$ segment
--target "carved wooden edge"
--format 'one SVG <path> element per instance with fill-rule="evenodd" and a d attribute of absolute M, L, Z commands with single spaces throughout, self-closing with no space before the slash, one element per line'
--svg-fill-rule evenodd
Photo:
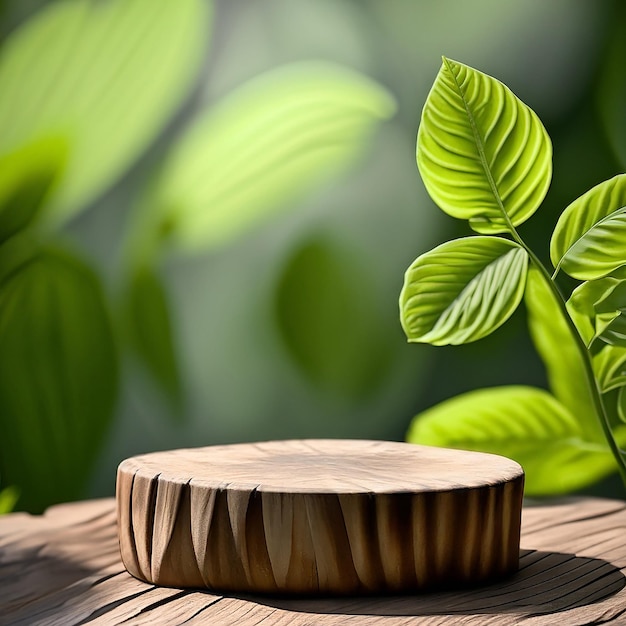
<path fill-rule="evenodd" d="M 121 558 L 132 576 L 159 585 L 210 589 L 222 592 L 258 592 L 272 594 L 339 594 L 392 593 L 477 584 L 515 572 L 518 566 L 523 477 L 479 488 L 414 493 L 378 494 L 333 494 L 276 493 L 224 487 L 210 488 L 194 485 L 194 481 L 176 482 L 158 476 L 146 477 L 132 464 L 120 464 L 116 491 Z"/>

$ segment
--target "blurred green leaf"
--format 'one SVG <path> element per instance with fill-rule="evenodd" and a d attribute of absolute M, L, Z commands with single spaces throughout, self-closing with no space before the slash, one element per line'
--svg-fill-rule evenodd
<path fill-rule="evenodd" d="M 159 385 L 163 389 L 173 405 L 175 415 L 179 415 L 182 401 L 182 389 L 172 332 L 167 296 L 161 281 L 151 268 L 143 266 L 133 272 L 124 300 L 124 320 L 126 333 L 134 350 Z"/>
<path fill-rule="evenodd" d="M 14 508 L 18 500 L 19 496 L 19 491 L 15 486 L 10 486 L 0 490 L 0 515 L 6 514 L 11 512 Z"/>
<path fill-rule="evenodd" d="M 380 86 L 363 76 L 344 68 L 324 63 L 300 63 L 273 70 L 240 87 L 191 127 L 166 164 L 137 235 L 140 240 L 148 228 L 152 237 L 169 237 L 172 243 L 188 250 L 223 244 L 267 216 L 276 212 L 327 177 L 343 169 L 359 155 L 376 122 L 392 115 L 394 106 L 391 96 Z M 150 255 L 152 241 L 146 244 Z"/>
<path fill-rule="evenodd" d="M 538 116 L 499 81 L 466 65 L 445 58 L 423 109 L 417 142 L 417 164 L 427 190 L 439 207 L 453 217 L 469 220 L 472 230 L 486 234 L 509 232 L 510 224 L 519 225 L 531 216 L 541 204 L 550 184 L 552 169 L 552 149 L 549 137 Z"/>
<path fill-rule="evenodd" d="M 408 441 L 421 444 L 466 449 L 500 454 L 518 461 L 526 472 L 525 493 L 536 496 L 564 493 L 587 486 L 616 471 L 615 461 L 607 445 L 587 442 L 577 419 L 549 393 L 531 387 L 509 386 L 469 392 L 446 401 L 415 417 L 407 436 Z"/>
<path fill-rule="evenodd" d="M 27 226 L 34 220 L 52 191 L 64 168 L 66 157 L 66 144 L 62 139 L 56 138 L 36 140 L 34 143 L 23 146 L 11 153 L 0 156 L 0 244 Z"/>
<path fill-rule="evenodd" d="M 77 0 L 51 3 L 11 35 L 0 52 L 0 154 L 12 153 L 40 138 L 52 136 L 62 138 L 67 144 L 67 164 L 63 177 L 50 200 L 52 219 L 59 220 L 71 216 L 118 178 L 154 138 L 184 98 L 198 69 L 207 36 L 208 2 L 201 0 L 183 0 L 160 3 L 157 10 L 152 0 Z"/>
<path fill-rule="evenodd" d="M 528 259 L 526 252 L 515 243 L 501 238 L 476 236 L 449 241 L 418 257 L 407 270 L 400 298 L 401 323 L 409 341 L 441 345 L 469 343 L 488 335 L 504 323 L 513 313 L 521 301 L 524 293 Z"/>
<path fill-rule="evenodd" d="M 626 109 L 626 80 L 624 80 L 624 60 L 626 56 L 626 10 L 622 3 L 615 3 L 616 13 L 611 22 L 612 31 L 607 38 L 606 52 L 603 56 L 597 90 L 595 91 L 597 108 L 604 126 L 606 138 L 609 142 L 621 164 L 622 168 L 626 168 L 626 117 L 623 113 Z"/>
<path fill-rule="evenodd" d="M 17 272 L 24 265 L 36 257 L 40 250 L 40 242 L 27 231 L 15 235 L 0 245 L 0 286 Z"/>
<path fill-rule="evenodd" d="M 0 437 L 0 474 L 5 484 L 14 485 L 20 490 L 19 508 L 38 513 L 52 503 L 74 499 L 81 496 L 110 422 L 116 398 L 118 366 L 112 331 L 99 281 L 91 269 L 70 253 L 58 249 L 44 248 L 0 285 Z"/>
<path fill-rule="evenodd" d="M 369 280 L 363 268 L 348 250 L 333 245 L 327 238 L 317 235 L 306 241 L 297 249 L 285 265 L 276 288 L 275 305 L 279 331 L 292 358 L 309 379 L 323 389 L 350 398 L 357 399 L 375 391 L 384 379 L 384 375 L 390 364 L 390 342 L 385 332 L 385 327 L 378 313 L 378 304 L 373 298 L 373 292 L 362 288 Z"/>
<path fill-rule="evenodd" d="M 586 440 L 599 443 L 605 441 L 598 419 L 585 374 L 585 367 L 580 353 L 575 344 L 571 332 L 552 291 L 548 287 L 539 271 L 531 266 L 528 272 L 525 300 L 527 309 L 530 334 L 536 349 L 546 368 L 546 372 L 551 391 L 561 404 L 578 419 Z"/>
<path fill-rule="evenodd" d="M 550 254 L 553 265 L 557 270 L 561 269 L 571 276 L 580 280 L 586 280 L 602 278 L 626 263 L 626 247 L 617 243 L 623 241 L 626 236 L 626 174 L 621 174 L 597 185 L 570 204 L 562 213 L 556 225 L 551 239 Z"/>

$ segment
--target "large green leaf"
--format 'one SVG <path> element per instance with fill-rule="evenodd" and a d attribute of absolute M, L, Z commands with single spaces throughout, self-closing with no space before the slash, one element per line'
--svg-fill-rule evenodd
<path fill-rule="evenodd" d="M 536 268 L 531 267 L 528 273 L 525 301 L 528 313 L 529 330 L 535 346 L 546 368 L 547 376 L 552 393 L 578 420 L 587 440 L 603 443 L 604 438 L 596 413 L 594 404 L 585 373 L 585 367 L 571 331 L 553 292 L 547 285 L 543 276 Z"/>
<path fill-rule="evenodd" d="M 142 266 L 131 274 L 129 284 L 124 295 L 124 324 L 127 337 L 134 350 L 171 402 L 176 416 L 180 413 L 182 401 L 182 387 L 169 310 L 167 295 L 160 279 L 150 267 Z"/>
<path fill-rule="evenodd" d="M 564 493 L 587 486 L 615 471 L 615 461 L 607 445 L 587 442 L 577 419 L 548 392 L 530 387 L 510 386 L 470 392 L 444 402 L 418 415 L 413 421 L 407 436 L 408 441 L 421 444 L 475 450 L 505 455 L 519 462 L 524 468 L 526 475 L 525 492 L 529 495 L 547 495 Z"/>
<path fill-rule="evenodd" d="M 300 63 L 270 71 L 239 88 L 190 128 L 162 170 L 159 184 L 147 205 L 145 220 L 139 224 L 137 238 L 169 236 L 173 244 L 188 249 L 219 245 L 228 241 L 266 216 L 274 213 L 329 175 L 340 171 L 360 154 L 375 124 L 393 113 L 394 103 L 389 93 L 372 81 L 347 69 L 325 63 Z M 154 241 L 138 244 L 150 252 Z"/>
<path fill-rule="evenodd" d="M 279 331 L 290 356 L 309 380 L 323 390 L 349 398 L 360 399 L 376 390 L 390 364 L 390 339 L 387 335 L 379 306 L 372 292 L 362 287 L 371 280 L 359 259 L 348 249 L 340 247 L 327 237 L 314 235 L 299 246 L 287 261 L 276 286 L 275 307 Z"/>
<path fill-rule="evenodd" d="M 0 285 L 0 437 L 0 475 L 4 484 L 14 485 L 21 491 L 18 508 L 40 512 L 53 503 L 81 497 L 111 419 L 117 387 L 117 361 L 111 325 L 98 279 L 92 271 L 74 256 L 57 249 L 42 249 L 36 256 L 22 266 Z"/>
<path fill-rule="evenodd" d="M 62 138 L 67 144 L 67 161 L 63 177 L 50 200 L 54 219 L 70 216 L 120 176 L 154 138 L 185 96 L 197 71 L 205 45 L 209 3 L 203 0 L 183 0 L 160 3 L 157 10 L 152 0 L 77 0 L 51 3 L 8 38 L 0 53 L 0 155 L 13 152 L 39 138 L 52 136 Z"/>
<path fill-rule="evenodd" d="M 523 297 L 528 263 L 527 253 L 517 244 L 501 238 L 483 236 L 463 238 L 447 242 L 418 257 L 407 270 L 400 298 L 401 323 L 409 341 L 429 343 L 435 345 L 460 344 L 477 340 L 491 333 L 505 322 L 515 310 Z"/>
<path fill-rule="evenodd" d="M 569 205 L 560 216 L 552 236 L 550 250 L 551 260 L 557 270 L 561 269 L 571 276 L 581 280 L 597 279 L 607 275 L 626 263 L 626 247 L 623 243 L 626 237 L 626 174 L 621 174 L 594 187 Z"/>
<path fill-rule="evenodd" d="M 445 58 L 423 109 L 417 144 L 417 163 L 426 188 L 439 207 L 452 216 L 470 221 L 470 226 L 478 232 L 488 234 L 507 232 L 510 224 L 519 225 L 535 212 L 544 198 L 550 183 L 552 170 L 552 150 L 549 136 L 536 114 L 499 81 L 463 64 Z"/>

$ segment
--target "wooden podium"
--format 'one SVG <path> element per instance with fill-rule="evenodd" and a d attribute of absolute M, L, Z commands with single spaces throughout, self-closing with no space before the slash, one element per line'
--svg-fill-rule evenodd
<path fill-rule="evenodd" d="M 122 560 L 132 576 L 154 584 L 184 588 L 206 588 L 217 592 L 313 595 L 351 595 L 413 592 L 479 584 L 511 574 L 518 569 L 523 472 L 519 464 L 500 456 L 390 442 L 333 440 L 294 440 L 156 452 L 128 459 L 119 465 L 117 481 L 118 526 Z"/>

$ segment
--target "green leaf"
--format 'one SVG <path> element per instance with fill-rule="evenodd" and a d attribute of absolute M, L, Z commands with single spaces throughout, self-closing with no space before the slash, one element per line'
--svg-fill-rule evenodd
<path fill-rule="evenodd" d="M 626 348 L 621 346 L 605 345 L 593 358 L 593 366 L 596 378 L 603 394 L 626 384 Z"/>
<path fill-rule="evenodd" d="M 541 273 L 532 266 L 528 273 L 525 298 L 530 334 L 538 353 L 544 363 L 549 384 L 553 395 L 578 419 L 587 440 L 597 442 L 605 441 L 596 413 L 594 403 L 587 382 L 585 367 L 571 331 L 564 317 L 555 295 L 547 285 Z"/>
<path fill-rule="evenodd" d="M 551 395 L 543 390 L 520 386 L 509 386 L 470 392 L 444 402 L 418 415 L 413 421 L 407 436 L 408 441 L 422 444 L 473 450 L 499 454 L 512 458 L 522 465 L 526 474 L 525 493 L 534 496 L 560 494 L 587 486 L 615 471 L 615 460 L 607 446 L 586 441 L 577 419 Z"/>
<path fill-rule="evenodd" d="M 292 359 L 311 382 L 322 390 L 351 399 L 360 400 L 377 389 L 390 365 L 391 359 L 390 347 L 391 341 L 386 332 L 373 291 L 362 288 L 371 280 L 359 259 L 344 247 L 340 247 L 327 237 L 317 234 L 301 243 L 288 260 L 280 275 L 275 294 L 275 309 L 279 332 Z"/>
<path fill-rule="evenodd" d="M 613 318 L 606 326 L 600 336 L 601 339 L 607 343 L 624 347 L 626 347 L 626 308 L 622 307 L 619 311 L 619 315 Z"/>
<path fill-rule="evenodd" d="M 75 499 L 81 496 L 111 420 L 116 397 L 117 379 L 117 359 L 111 326 L 99 282 L 92 270 L 75 257 L 60 249 L 43 248 L 0 286 L 0 437 L 0 474 L 4 483 L 17 486 L 20 492 L 19 508 L 38 513 L 53 503 Z"/>
<path fill-rule="evenodd" d="M 613 287 L 601 300 L 595 303 L 597 335 L 601 340 L 608 344 L 626 347 L 626 279 L 616 279 Z"/>
<path fill-rule="evenodd" d="M 66 157 L 66 146 L 63 140 L 56 138 L 39 139 L 31 144 L 23 146 L 11 153 L 0 156 L 0 244 L 29 225 L 35 220 L 62 173 Z"/>
<path fill-rule="evenodd" d="M 350 70 L 324 63 L 300 63 L 274 70 L 254 79 L 234 92 L 191 127 L 162 170 L 159 185 L 149 203 L 146 219 L 152 222 L 150 226 L 141 225 L 141 231 L 149 230 L 153 237 L 166 232 L 174 245 L 191 250 L 226 243 L 267 216 L 283 208 L 324 179 L 350 165 L 361 152 L 376 123 L 393 115 L 394 103 L 388 92 L 372 81 Z"/>
<path fill-rule="evenodd" d="M 598 315 L 597 305 L 603 301 L 615 288 L 618 281 L 610 277 L 584 282 L 573 291 L 567 302 L 567 308 L 583 339 L 588 347 L 600 335 L 606 326 L 620 312 L 616 312 L 610 319 Z"/>
<path fill-rule="evenodd" d="M 626 277 L 626 271 L 618 271 L 612 275 L 601 279 L 585 282 L 575 289 L 567 303 L 568 309 L 580 332 L 587 345 L 598 339 L 610 344 L 626 346 Z"/>
<path fill-rule="evenodd" d="M 422 342 L 436 345 L 459 344 L 471 342 L 488 335 L 504 323 L 513 313 L 523 297 L 528 263 L 527 253 L 515 243 L 501 238 L 485 237 L 468 237 L 447 242 L 418 257 L 407 270 L 400 298 L 400 309 L 402 325 L 409 342 Z"/>
<path fill-rule="evenodd" d="M 53 136 L 63 139 L 67 147 L 67 161 L 63 176 L 49 201 L 47 217 L 56 221 L 71 216 L 123 174 L 156 136 L 184 98 L 199 67 L 205 45 L 209 3 L 202 0 L 184 0 L 162 3 L 156 11 L 152 0 L 77 0 L 51 3 L 11 35 L 4 44 L 0 58 L 0 155 L 13 152 L 42 138 Z"/>
<path fill-rule="evenodd" d="M 151 268 L 143 266 L 133 272 L 124 299 L 124 315 L 125 329 L 130 343 L 138 356 L 170 400 L 174 410 L 173 415 L 180 415 L 182 404 L 182 388 L 169 311 L 167 296 L 161 281 Z"/>
<path fill-rule="evenodd" d="M 552 169 L 552 148 L 548 134 L 536 114 L 499 81 L 472 68 L 444 57 L 442 66 L 423 109 L 417 144 L 417 164 L 428 192 L 441 209 L 453 217 L 468 219 L 472 228 L 479 233 L 492 234 L 510 231 L 509 224 L 516 226 L 529 218 L 541 204 L 550 184 Z"/>
<path fill-rule="evenodd" d="M 626 237 L 626 174 L 621 174 L 594 187 L 569 205 L 562 213 L 553 232 L 550 248 L 551 261 L 557 270 L 561 269 L 571 276 L 580 280 L 586 280 L 602 278 L 626 263 L 626 248 L 622 243 Z"/>

